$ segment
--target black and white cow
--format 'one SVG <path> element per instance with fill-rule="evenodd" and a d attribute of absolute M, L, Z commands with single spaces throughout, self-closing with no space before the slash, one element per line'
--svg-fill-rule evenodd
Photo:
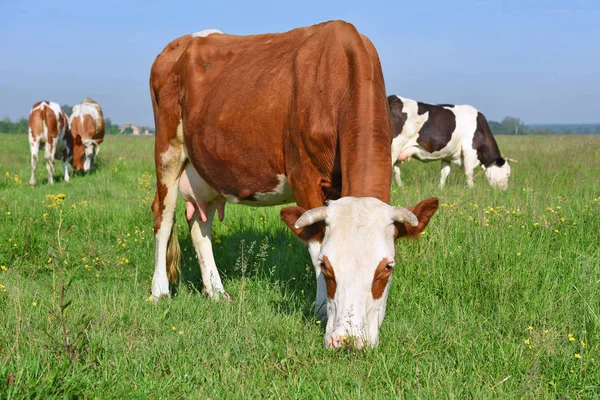
<path fill-rule="evenodd" d="M 392 157 L 394 178 L 397 185 L 402 186 L 400 164 L 412 157 L 425 162 L 441 160 L 441 168 L 440 187 L 443 187 L 450 172 L 450 162 L 464 166 L 468 186 L 473 188 L 473 171 L 478 165 L 482 165 L 488 181 L 492 187 L 506 189 L 511 171 L 508 160 L 502 156 L 484 115 L 470 105 L 432 105 L 392 95 L 388 99 L 394 136 L 392 147 Z"/>

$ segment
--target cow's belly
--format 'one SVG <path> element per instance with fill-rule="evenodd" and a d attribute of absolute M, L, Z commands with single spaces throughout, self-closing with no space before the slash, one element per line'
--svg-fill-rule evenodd
<path fill-rule="evenodd" d="M 269 206 L 290 203 L 296 201 L 286 178 L 284 174 L 278 175 L 274 178 L 279 182 L 271 190 L 262 192 L 252 192 L 242 187 L 238 193 L 246 193 L 245 197 L 242 197 L 238 194 L 232 194 L 225 192 L 219 192 L 205 181 L 196 170 L 191 163 L 188 163 L 180 179 L 179 187 L 179 191 L 184 200 L 187 202 L 208 203 L 218 198 L 224 198 L 228 203 L 237 204 L 242 204 L 252 206 Z"/>
<path fill-rule="evenodd" d="M 455 145 L 450 142 L 449 145 L 435 152 L 430 152 L 417 144 L 402 150 L 398 158 L 399 161 L 404 161 L 412 157 L 420 161 L 425 162 L 444 160 L 450 161 L 454 163 L 461 164 L 460 147 Z"/>
<path fill-rule="evenodd" d="M 250 206 L 270 206 L 290 203 L 295 201 L 293 193 L 288 183 L 288 181 L 285 175 L 281 174 L 276 176 L 279 181 L 279 184 L 273 188 L 273 190 L 266 192 L 254 192 L 252 196 L 248 198 L 242 199 L 237 198 L 235 195 L 226 194 L 225 197 L 228 203 L 249 205 Z"/>

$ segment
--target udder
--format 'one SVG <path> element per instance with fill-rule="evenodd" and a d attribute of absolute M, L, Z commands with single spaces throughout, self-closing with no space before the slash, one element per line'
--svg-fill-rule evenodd
<path fill-rule="evenodd" d="M 192 219 L 194 212 L 197 211 L 203 223 L 207 221 L 207 206 L 213 202 L 216 204 L 219 220 L 222 221 L 224 217 L 224 208 L 225 200 L 210 186 L 202 178 L 194 168 L 191 163 L 188 163 L 180 178 L 178 191 L 185 201 L 186 205 L 186 217 L 188 221 Z"/>

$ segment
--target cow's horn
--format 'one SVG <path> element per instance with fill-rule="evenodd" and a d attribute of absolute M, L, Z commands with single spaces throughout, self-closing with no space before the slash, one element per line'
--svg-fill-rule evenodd
<path fill-rule="evenodd" d="M 507 161 L 511 163 L 517 163 L 518 161 L 514 159 L 507 157 L 503 155 L 501 156 Z"/>
<path fill-rule="evenodd" d="M 397 222 L 410 224 L 412 226 L 418 226 L 418 220 L 416 216 L 409 210 L 405 208 L 399 207 L 393 207 L 392 215 L 392 219 Z"/>
<path fill-rule="evenodd" d="M 324 221 L 327 217 L 326 208 L 325 206 L 321 206 L 307 211 L 303 214 L 298 219 L 294 225 L 296 229 L 299 229 L 313 224 L 320 221 Z"/>

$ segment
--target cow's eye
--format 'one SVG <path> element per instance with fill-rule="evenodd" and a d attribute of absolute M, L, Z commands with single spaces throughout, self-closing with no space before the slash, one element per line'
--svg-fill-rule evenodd
<path fill-rule="evenodd" d="M 324 262 L 322 260 L 321 262 L 320 260 L 319 265 L 322 271 L 325 271 L 326 270 L 326 266 Z"/>
<path fill-rule="evenodd" d="M 390 263 L 386 265 L 386 270 L 390 271 L 393 270 L 394 266 L 394 263 Z"/>

